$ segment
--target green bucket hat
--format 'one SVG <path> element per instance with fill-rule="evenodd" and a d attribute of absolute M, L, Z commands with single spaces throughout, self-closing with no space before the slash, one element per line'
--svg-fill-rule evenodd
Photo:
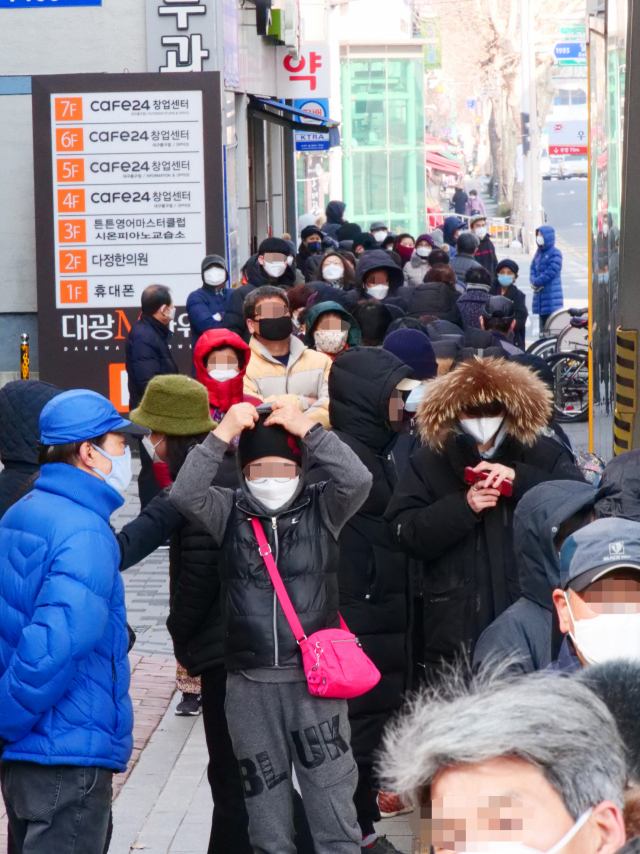
<path fill-rule="evenodd" d="M 140 406 L 130 413 L 130 420 L 138 425 L 149 428 L 153 432 L 176 436 L 195 435 L 212 431 L 216 426 L 211 417 L 207 392 L 204 386 L 194 379 L 181 375 L 165 375 L 155 377 L 149 382 Z"/>

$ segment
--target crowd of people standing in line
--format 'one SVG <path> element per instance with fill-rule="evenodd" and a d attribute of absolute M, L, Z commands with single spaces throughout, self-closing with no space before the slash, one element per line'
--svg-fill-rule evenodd
<path fill-rule="evenodd" d="M 484 674 L 508 657 L 509 684 L 538 670 L 570 674 L 615 658 L 620 649 L 640 654 L 640 518 L 626 473 L 638 464 L 634 451 L 608 465 L 599 489 L 586 482 L 570 442 L 552 415 L 552 379 L 544 362 L 523 352 L 526 309 L 516 262 L 476 255 L 486 236 L 475 220 L 469 232 L 452 216 L 439 233 L 391 238 L 383 222 L 364 235 L 343 220 L 344 205 L 331 203 L 325 225 L 305 225 L 297 255 L 288 237 L 266 239 L 244 268 L 244 285 L 230 290 L 224 258 L 209 255 L 202 263 L 203 286 L 188 297 L 193 343 L 193 376 L 180 375 L 171 354 L 172 295 L 162 284 L 147 288 L 125 350 L 132 407 L 127 421 L 99 394 L 82 390 L 63 392 L 42 382 L 12 382 L 0 391 L 0 691 L 1 777 L 14 853 L 72 850 L 101 854 L 109 847 L 111 774 L 125 769 L 132 747 L 127 655 L 133 637 L 127 626 L 121 573 L 169 540 L 170 614 L 167 623 L 180 669 L 181 713 L 203 715 L 214 807 L 209 852 L 392 852 L 396 849 L 374 827 L 381 818 L 410 810 L 407 798 L 438 775 L 438 759 L 426 759 L 431 731 L 412 731 L 435 710 L 431 700 L 389 729 L 409 693 L 435 681 L 462 655 Z M 297 643 L 275 595 L 253 527 L 257 519 L 306 635 L 345 622 L 381 674 L 375 688 L 349 701 L 310 694 Z M 140 515 L 114 536 L 108 522 L 132 476 L 128 439 L 140 442 Z M 620 825 L 620 804 L 606 819 Z M 339 244 L 350 226 L 351 249 Z M 386 737 L 386 761 L 376 765 Z M 464 740 L 464 720 L 453 718 Z"/>

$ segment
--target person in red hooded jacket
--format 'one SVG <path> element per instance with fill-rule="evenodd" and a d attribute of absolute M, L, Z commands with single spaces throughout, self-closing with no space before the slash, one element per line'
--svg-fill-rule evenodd
<path fill-rule="evenodd" d="M 237 334 L 227 329 L 207 330 L 201 335 L 194 350 L 195 377 L 208 391 L 212 419 L 218 424 L 232 405 L 242 402 L 248 402 L 259 407 L 263 400 L 244 393 L 243 388 L 244 377 L 251 355 L 249 345 Z"/>

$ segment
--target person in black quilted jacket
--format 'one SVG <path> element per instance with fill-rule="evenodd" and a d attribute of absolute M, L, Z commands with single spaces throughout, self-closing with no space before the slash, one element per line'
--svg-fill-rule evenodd
<path fill-rule="evenodd" d="M 31 380 L 18 380 L 7 384 L 0 391 L 0 459 L 4 467 L 0 475 L 0 517 L 22 494 L 23 489 L 28 488 L 28 481 L 40 471 L 38 459 L 40 434 L 39 423 L 39 416 L 46 403 L 63 391 L 50 383 Z"/>
<path fill-rule="evenodd" d="M 169 343 L 172 336 L 170 325 L 175 315 L 175 309 L 170 289 L 161 285 L 151 285 L 143 291 L 141 303 L 142 311 L 140 318 L 131 328 L 126 344 L 126 366 L 130 399 L 129 404 L 131 410 L 139 406 L 147 386 L 152 378 L 159 375 L 174 374 L 180 373 L 171 353 Z M 140 447 L 141 470 L 138 480 L 139 497 L 143 509 L 162 490 L 156 479 L 150 457 L 141 442 Z"/>

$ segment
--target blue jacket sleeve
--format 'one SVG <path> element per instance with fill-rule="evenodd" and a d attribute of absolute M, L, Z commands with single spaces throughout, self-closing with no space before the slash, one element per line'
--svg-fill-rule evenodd
<path fill-rule="evenodd" d="M 30 732 L 38 722 L 66 693 L 76 673 L 78 663 L 91 654 L 102 637 L 108 621 L 111 595 L 117 570 L 117 550 L 114 542 L 94 531 L 83 531 L 71 536 L 55 555 L 37 599 L 33 617 L 25 629 L 0 681 L 0 739 L 10 742 L 19 740 Z"/>
<path fill-rule="evenodd" d="M 562 252 L 554 247 L 547 256 L 546 263 L 541 263 L 538 275 L 531 275 L 531 283 L 537 287 L 544 287 L 552 281 L 560 276 L 562 268 Z"/>
<path fill-rule="evenodd" d="M 197 293 L 193 293 L 189 295 L 187 302 L 187 311 L 191 325 L 196 332 L 200 335 L 209 329 L 220 328 L 223 322 L 214 320 L 211 308 L 201 299 Z M 223 315 L 225 312 L 219 312 Z"/>

